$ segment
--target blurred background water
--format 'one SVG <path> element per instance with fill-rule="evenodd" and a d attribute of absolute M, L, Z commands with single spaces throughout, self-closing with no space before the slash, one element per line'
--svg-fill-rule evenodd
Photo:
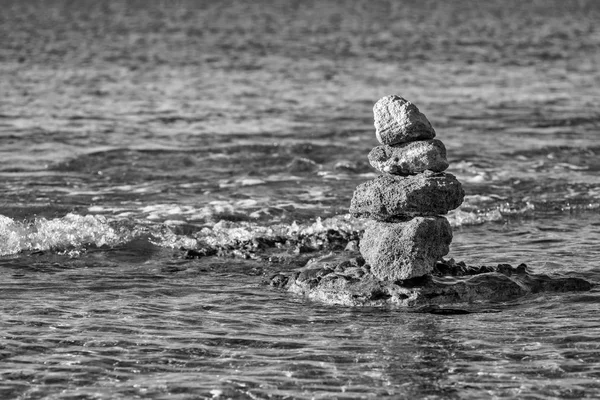
<path fill-rule="evenodd" d="M 360 232 L 363 222 L 346 214 L 355 185 L 377 176 L 365 157 L 376 142 L 372 119 L 372 104 L 383 95 L 398 94 L 414 102 L 431 121 L 448 151 L 450 170 L 462 182 L 467 194 L 464 206 L 448 215 L 455 232 L 449 256 L 472 265 L 526 262 L 535 272 L 572 274 L 597 282 L 600 277 L 600 27 L 600 3 L 593 1 L 305 1 L 122 1 L 0 0 L 0 266 L 0 397 L 22 399 L 371 398 L 599 398 L 600 390 L 600 324 L 598 291 L 536 297 L 497 306 L 499 312 L 452 316 L 416 314 L 403 311 L 327 307 L 264 287 L 260 282 L 277 270 L 299 267 L 305 260 L 337 249 Z M 222 254 L 189 259 L 185 250 L 216 249 Z M 245 251 L 251 240 L 267 243 L 260 251 Z"/>

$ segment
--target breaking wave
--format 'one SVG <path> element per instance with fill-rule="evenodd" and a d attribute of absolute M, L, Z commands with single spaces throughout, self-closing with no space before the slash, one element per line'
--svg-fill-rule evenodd
<path fill-rule="evenodd" d="M 62 217 L 51 219 L 37 218 L 32 221 L 17 221 L 0 214 L 0 255 L 4 256 L 29 251 L 49 251 L 62 252 L 74 250 L 83 250 L 87 247 L 117 246 L 143 236 L 155 245 L 167 248 L 202 249 L 219 249 L 226 248 L 230 250 L 243 247 L 253 241 L 261 241 L 261 246 L 303 246 L 312 249 L 322 249 L 333 246 L 341 246 L 350 241 L 356 239 L 365 228 L 366 220 L 355 218 L 348 214 L 339 215 L 329 218 L 317 218 L 313 221 L 269 224 L 259 222 L 222 220 L 200 226 L 177 221 L 168 220 L 161 222 L 144 219 L 125 219 L 121 216 L 83 215 L 70 213 Z M 525 206 L 518 211 L 513 208 L 496 206 L 486 210 L 476 206 L 485 203 L 486 199 L 471 198 L 466 200 L 464 206 L 449 213 L 447 217 L 453 227 L 482 224 L 492 222 L 502 222 L 509 216 L 516 214 L 523 215 L 531 211 L 532 206 Z"/>
<path fill-rule="evenodd" d="M 40 218 L 30 222 L 18 222 L 8 217 L 0 215 L 0 255 L 6 255 L 18 253 L 22 251 L 41 250 L 55 250 L 60 251 L 71 248 L 78 248 L 87 244 L 93 244 L 97 246 L 114 245 L 124 240 L 125 236 L 118 232 L 108 224 L 105 217 L 90 215 L 83 216 L 70 213 L 61 218 L 51 219 Z"/>

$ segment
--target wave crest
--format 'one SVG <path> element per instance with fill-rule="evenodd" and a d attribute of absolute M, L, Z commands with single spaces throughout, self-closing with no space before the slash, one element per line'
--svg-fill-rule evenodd
<path fill-rule="evenodd" d="M 91 244 L 97 246 L 114 245 L 124 240 L 123 235 L 112 228 L 104 216 L 90 215 L 83 216 L 70 213 L 63 217 L 49 220 L 44 218 L 39 218 L 31 222 L 18 222 L 8 217 L 0 215 L 0 255 L 14 254 L 23 251 L 39 250 L 62 249 L 74 247 L 80 247 L 87 244 Z"/>

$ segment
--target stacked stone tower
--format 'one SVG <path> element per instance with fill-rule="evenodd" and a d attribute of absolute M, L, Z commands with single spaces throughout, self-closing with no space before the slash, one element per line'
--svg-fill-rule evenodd
<path fill-rule="evenodd" d="M 374 106 L 376 136 L 381 145 L 374 148 L 368 156 L 371 165 L 383 174 L 356 187 L 351 203 L 350 214 L 370 219 L 360 244 L 360 251 L 375 277 L 385 281 L 398 281 L 426 275 L 431 272 L 436 262 L 448 253 L 453 231 L 444 215 L 462 204 L 464 192 L 460 183 L 454 175 L 444 172 L 448 167 L 445 145 L 439 140 L 433 138 L 436 134 L 429 121 L 414 104 L 396 95 L 382 97 Z"/>

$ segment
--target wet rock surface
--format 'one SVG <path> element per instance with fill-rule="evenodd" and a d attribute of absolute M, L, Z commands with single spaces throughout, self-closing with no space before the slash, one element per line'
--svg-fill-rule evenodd
<path fill-rule="evenodd" d="M 394 145 L 417 140 L 425 140 L 435 138 L 435 131 L 426 117 L 413 103 L 397 95 L 390 95 L 382 98 L 376 102 L 373 109 L 374 117 L 374 123 L 376 130 L 376 137 L 381 144 L 390 145 Z"/>
<path fill-rule="evenodd" d="M 462 204 L 464 192 L 460 183 L 451 173 L 436 173 L 429 171 L 416 175 L 404 177 L 395 175 L 383 174 L 372 180 L 360 184 L 355 191 L 351 203 L 350 212 L 353 216 L 370 218 L 379 221 L 391 221 L 405 219 L 415 216 L 428 216 L 443 215 Z"/>
<path fill-rule="evenodd" d="M 330 255 L 309 261 L 305 267 L 289 272 L 276 273 L 267 281 L 271 286 L 302 295 L 309 299 L 333 305 L 405 308 L 423 312 L 460 314 L 467 312 L 471 305 L 491 305 L 495 303 L 513 301 L 523 297 L 544 293 L 551 293 L 589 290 L 595 285 L 585 279 L 560 275 L 533 274 L 524 263 L 515 267 L 506 264 L 492 266 L 470 267 L 461 262 L 448 261 L 442 260 L 437 262 L 430 274 L 417 278 L 384 282 L 373 274 L 371 268 L 359 254 L 352 252 L 344 252 Z M 446 305 L 461 306 L 445 312 L 438 307 Z"/>
<path fill-rule="evenodd" d="M 371 267 L 372 274 L 379 279 L 386 281 L 402 280 L 422 276 L 429 273 L 433 270 L 435 263 L 449 252 L 449 248 L 452 238 L 452 232 L 449 222 L 443 217 L 416 217 L 407 222 L 391 223 L 371 221 L 367 226 L 360 244 L 360 251 L 365 260 Z"/>
<path fill-rule="evenodd" d="M 406 175 L 419 173 L 428 170 L 436 172 L 442 172 L 448 168 L 449 164 L 446 158 L 446 150 L 444 145 L 440 140 L 434 139 L 433 140 L 417 141 L 411 142 L 396 146 L 381 145 L 372 149 L 368 156 L 369 161 L 372 166 L 380 172 L 398 175 Z"/>

